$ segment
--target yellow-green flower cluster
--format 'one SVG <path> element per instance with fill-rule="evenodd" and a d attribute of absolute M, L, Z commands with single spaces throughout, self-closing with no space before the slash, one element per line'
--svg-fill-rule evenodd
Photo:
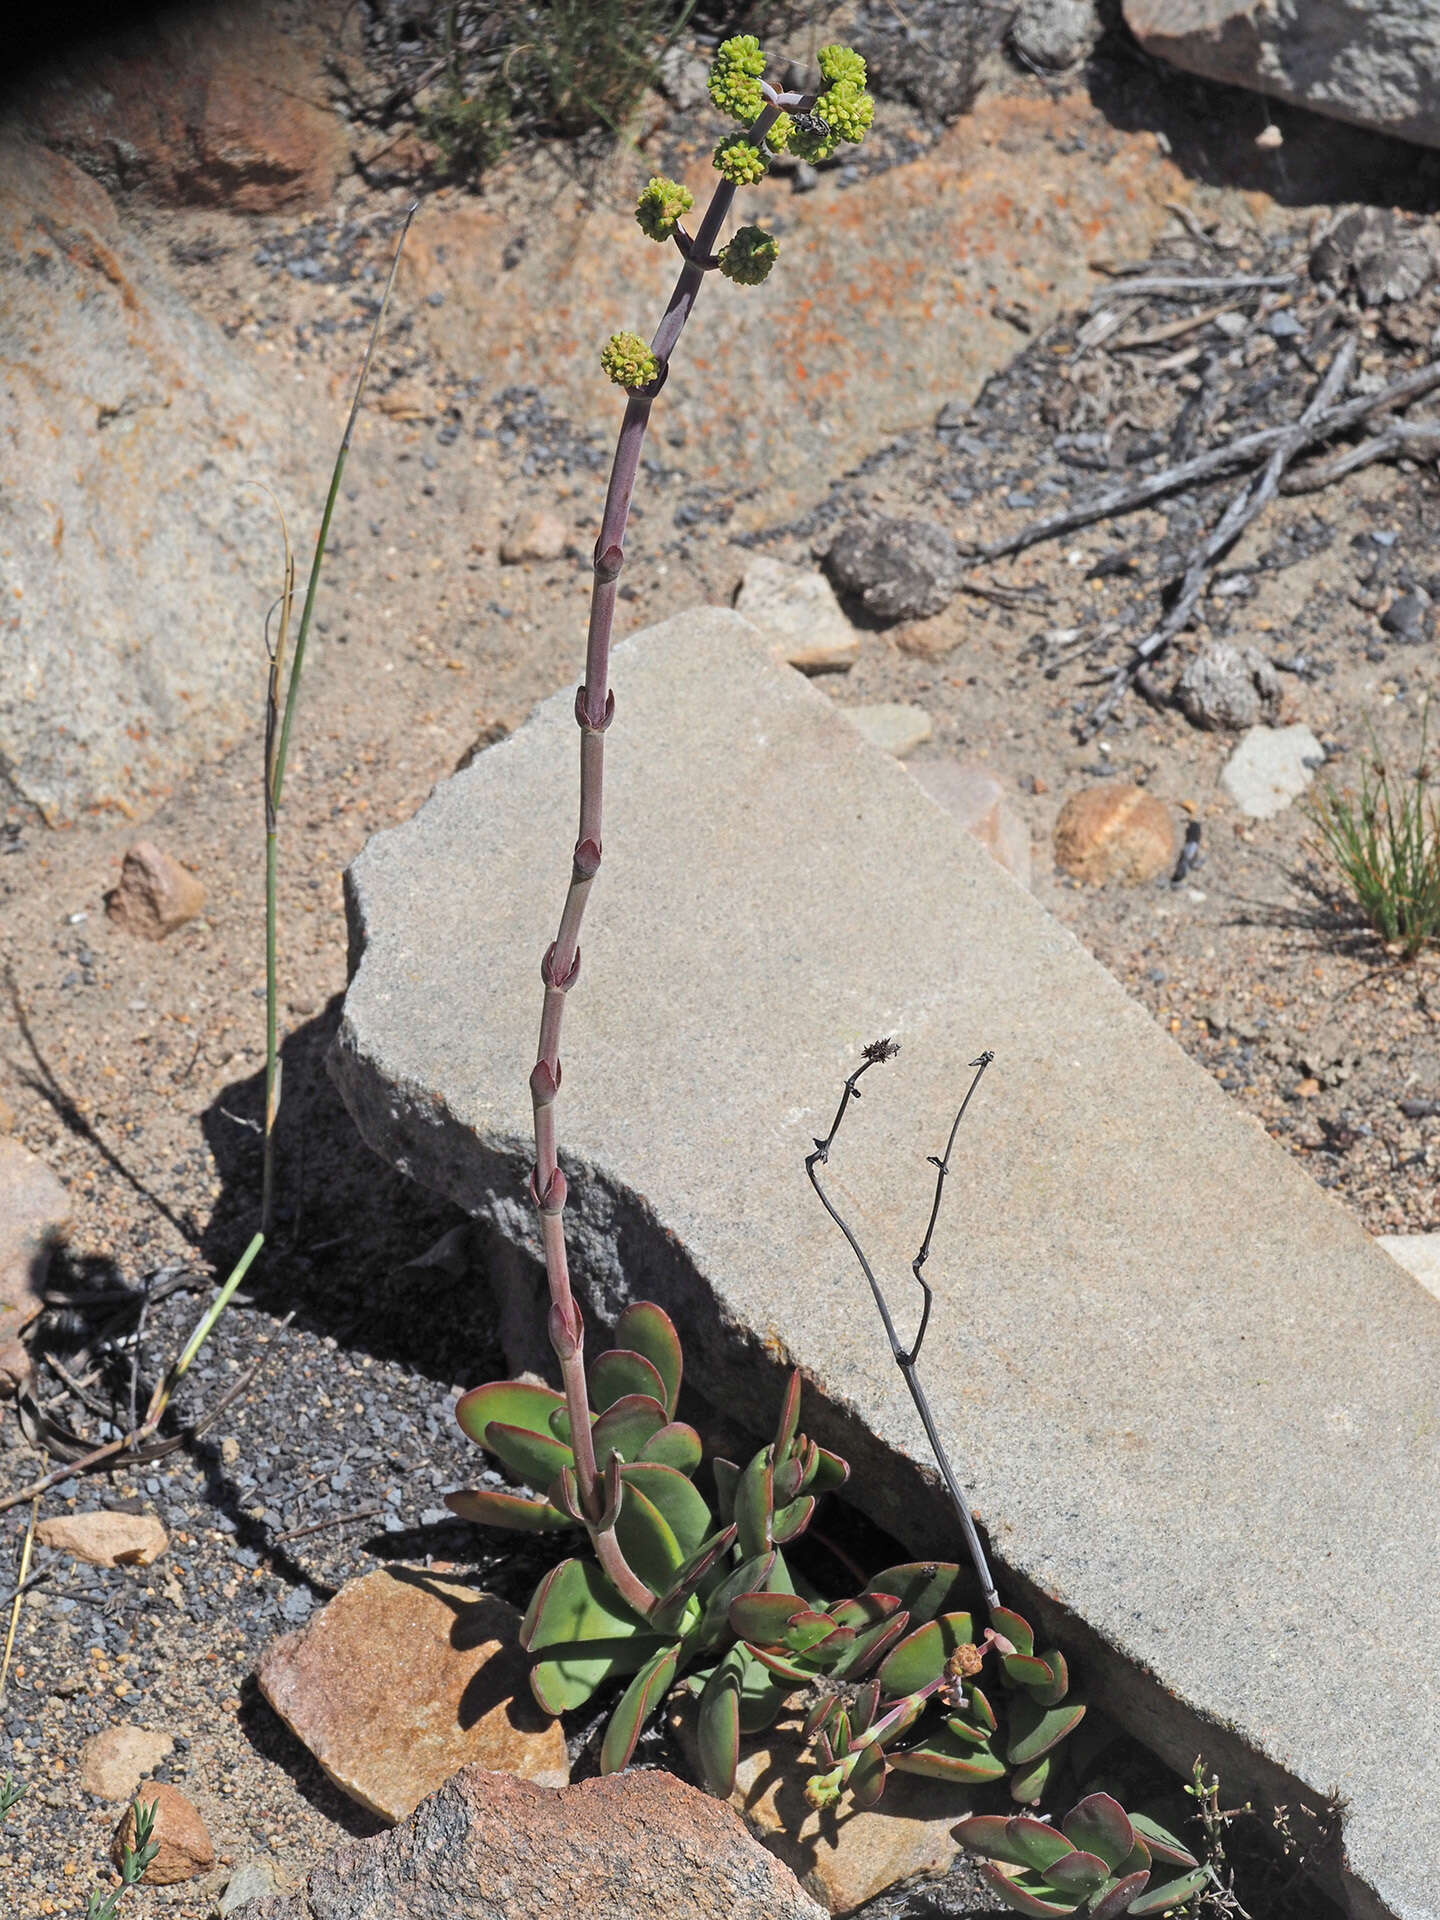
<path fill-rule="evenodd" d="M 820 49 L 816 57 L 822 77 L 830 87 L 851 83 L 860 90 L 867 85 L 868 73 L 864 58 L 848 46 L 831 45 Z"/>
<path fill-rule="evenodd" d="M 717 49 L 708 77 L 708 91 L 714 105 L 746 126 L 754 122 L 762 110 L 764 101 L 759 82 L 764 72 L 765 60 L 757 39 L 752 35 L 741 35 L 725 40 Z"/>
<path fill-rule="evenodd" d="M 658 358 L 640 337 L 631 332 L 620 332 L 612 336 L 601 351 L 601 367 L 614 383 L 630 391 L 643 389 L 658 379 L 661 370 Z"/>
<path fill-rule="evenodd" d="M 713 164 L 725 179 L 735 186 L 750 186 L 762 179 L 768 170 L 768 161 L 758 148 L 739 135 L 724 137 L 714 149 Z"/>
<path fill-rule="evenodd" d="M 812 115 L 820 130 L 806 126 L 803 121 L 792 126 L 787 135 L 788 150 L 801 160 L 815 163 L 829 158 L 842 140 L 859 144 L 873 123 L 874 99 L 866 92 L 867 70 L 864 59 L 850 48 L 836 45 L 822 48 L 816 58 L 827 87 L 816 99 Z"/>
<path fill-rule="evenodd" d="M 657 242 L 663 242 L 672 235 L 680 218 L 694 206 L 694 198 L 687 188 L 666 177 L 654 176 L 640 195 L 636 209 L 636 219 L 646 236 Z"/>
<path fill-rule="evenodd" d="M 777 240 L 758 226 L 749 225 L 739 229 L 719 254 L 719 269 L 726 277 L 742 285 L 757 285 L 766 278 L 778 257 L 779 247 Z"/>

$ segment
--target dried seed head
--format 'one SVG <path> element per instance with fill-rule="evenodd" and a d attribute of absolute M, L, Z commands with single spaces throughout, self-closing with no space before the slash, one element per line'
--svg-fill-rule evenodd
<path fill-rule="evenodd" d="M 970 1679 L 976 1677 L 983 1669 L 983 1656 L 979 1648 L 973 1643 L 968 1642 L 957 1646 L 947 1662 L 946 1673 L 952 1679 Z"/>
<path fill-rule="evenodd" d="M 900 1050 L 899 1042 L 888 1036 L 865 1045 L 862 1050 L 862 1056 L 867 1063 L 883 1063 L 897 1056 Z"/>

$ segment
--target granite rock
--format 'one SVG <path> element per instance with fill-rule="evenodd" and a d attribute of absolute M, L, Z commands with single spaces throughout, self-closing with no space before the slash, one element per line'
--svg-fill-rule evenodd
<path fill-rule="evenodd" d="M 457 1774 L 391 1833 L 339 1847 L 289 1897 L 269 1896 L 236 1909 L 234 1920 L 457 1920 L 599 1920 L 823 1920 L 824 1910 L 802 1892 L 789 1871 L 752 1839 L 732 1809 L 661 1771 L 639 1770 L 585 1781 L 560 1791 L 472 1766 Z"/>
<path fill-rule="evenodd" d="M 1071 795 L 1062 806 L 1053 831 L 1055 864 L 1070 876 L 1090 884 L 1141 885 L 1163 873 L 1176 859 L 1175 830 L 1167 807 L 1139 786 L 1108 780 Z"/>
<path fill-rule="evenodd" d="M 382 1568 L 350 1582 L 300 1630 L 271 1644 L 261 1658 L 258 1676 L 262 1694 L 342 1791 L 383 1820 L 398 1822 L 463 1766 L 477 1765 L 556 1787 L 569 1780 L 564 1730 L 535 1706 L 528 1685 L 529 1662 L 518 1646 L 520 1615 L 510 1604 L 456 1578 L 420 1569 Z"/>
<path fill-rule="evenodd" d="M 1221 770 L 1220 786 L 1242 813 L 1252 818 L 1267 819 L 1285 810 L 1306 791 L 1325 756 L 1323 747 L 1306 725 L 1294 725 L 1281 728 L 1255 727 L 1246 732 Z"/>
<path fill-rule="evenodd" d="M 938 523 L 921 519 L 877 516 L 857 518 L 842 525 L 824 556 L 830 575 L 841 590 L 854 596 L 872 616 L 884 621 L 910 620 L 932 616 L 945 609 L 957 590 L 961 575 L 960 556 L 952 533 Z"/>
<path fill-rule="evenodd" d="M 187 1796 L 170 1783 L 148 1782 L 138 1797 L 140 1805 L 154 1805 L 155 1815 L 152 1837 L 159 1850 L 139 1882 L 146 1886 L 168 1886 L 188 1881 L 208 1872 L 215 1864 L 215 1849 L 204 1820 Z M 135 1807 L 128 1807 L 116 1830 L 109 1853 L 118 1870 L 126 1847 L 135 1844 Z"/>
<path fill-rule="evenodd" d="M 1427 146 L 1440 146 L 1440 15 L 1430 0 L 1123 0 L 1125 21 L 1148 53 L 1205 78 L 1256 90 L 1349 122 Z"/>
<path fill-rule="evenodd" d="M 1253 647 L 1239 648 L 1225 642 L 1211 642 L 1187 664 L 1177 679 L 1173 698 L 1192 724 L 1203 729 L 1238 731 L 1275 718 L 1281 702 L 1280 678 L 1266 657 Z"/>
<path fill-rule="evenodd" d="M 735 597 L 735 609 L 773 642 L 780 657 L 797 670 L 810 674 L 849 670 L 859 656 L 861 637 L 845 616 L 827 579 L 819 572 L 789 566 L 765 555 L 751 559 Z"/>
<path fill-rule="evenodd" d="M 1087 58 L 1101 36 L 1101 22 L 1096 0 L 1022 0 L 1010 28 L 1011 46 L 1025 63 L 1046 73 L 1062 73 Z"/>
<path fill-rule="evenodd" d="M 0 1344 L 16 1337 L 42 1310 L 45 1280 L 53 1250 L 65 1234 L 70 1218 L 70 1201 L 66 1189 L 47 1167 L 15 1138 L 0 1135 Z"/>
<path fill-rule="evenodd" d="M 127 1725 L 114 1725 L 105 1728 L 85 1741 L 79 1754 L 79 1784 L 84 1791 L 107 1801 L 130 1801 L 142 1780 L 174 1752 L 174 1741 L 168 1734 Z"/>
<path fill-rule="evenodd" d="M 148 1566 L 162 1556 L 169 1546 L 168 1534 L 156 1515 L 103 1510 L 52 1517 L 39 1522 L 36 1537 L 42 1545 L 90 1565 L 111 1568 L 128 1565 Z"/>
<path fill-rule="evenodd" d="M 1031 883 L 1031 844 L 1029 830 L 1010 805 L 1002 782 L 985 767 L 949 760 L 935 759 L 910 763 L 909 770 L 929 795 L 989 852 L 991 856 L 1027 889 Z"/>
<path fill-rule="evenodd" d="M 118 885 L 105 895 L 106 913 L 111 922 L 137 937 L 159 941 L 200 915 L 205 903 L 205 887 L 196 875 L 150 841 L 140 841 L 124 854 Z"/>

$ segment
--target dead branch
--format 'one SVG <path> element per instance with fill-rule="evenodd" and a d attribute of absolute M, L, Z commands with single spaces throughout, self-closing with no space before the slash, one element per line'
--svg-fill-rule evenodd
<path fill-rule="evenodd" d="M 979 549 L 975 557 L 986 562 L 1007 556 L 1101 520 L 1126 514 L 1191 483 L 1268 456 L 1280 441 L 1297 429 L 1293 426 L 1257 430 L 1142 480 L 1117 487 Z M 1352 397 L 1311 423 L 1304 445 L 1323 440 L 1377 414 L 1406 405 L 1440 386 L 1440 361 L 1432 361 L 1376 393 Z"/>
<path fill-rule="evenodd" d="M 1249 290 L 1282 289 L 1294 285 L 1297 277 L 1293 274 L 1266 276 L 1241 275 L 1225 276 L 1149 276 L 1117 281 L 1100 288 L 1091 296 L 1091 305 L 1122 296 L 1141 295 L 1150 296 L 1162 294 L 1170 296 L 1192 292 L 1232 292 Z"/>
<path fill-rule="evenodd" d="M 1376 461 L 1405 457 L 1420 459 L 1440 457 L 1440 421 L 1393 422 L 1381 433 L 1326 460 L 1314 462 L 1286 475 L 1280 488 L 1283 494 L 1294 495 L 1317 491 Z"/>
<path fill-rule="evenodd" d="M 1177 596 L 1158 626 L 1135 647 L 1131 660 L 1117 671 L 1109 688 L 1089 718 L 1087 729 L 1091 734 L 1104 725 L 1133 682 L 1136 672 L 1150 663 L 1188 623 L 1204 591 L 1212 566 L 1277 494 L 1280 478 L 1287 464 L 1306 443 L 1314 424 L 1332 405 L 1351 377 L 1357 352 L 1357 341 L 1353 334 L 1340 344 L 1320 385 L 1301 418 L 1288 429 L 1271 454 L 1259 479 L 1243 487 L 1232 499 L 1218 523 L 1188 561 Z"/>

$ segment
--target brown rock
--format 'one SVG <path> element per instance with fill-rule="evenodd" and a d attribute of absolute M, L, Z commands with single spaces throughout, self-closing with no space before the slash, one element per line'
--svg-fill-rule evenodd
<path fill-rule="evenodd" d="M 187 1881 L 209 1871 L 215 1864 L 215 1851 L 204 1821 L 185 1795 L 169 1783 L 152 1782 L 145 1785 L 138 1797 L 142 1805 L 155 1805 L 156 1811 L 152 1837 L 160 1849 L 143 1875 L 140 1884 L 158 1886 Z M 135 1837 L 134 1806 L 127 1809 L 112 1842 L 110 1858 L 119 1869 L 126 1845 L 133 1846 Z"/>
<path fill-rule="evenodd" d="M 585 1781 L 560 1792 L 471 1766 L 451 1779 L 394 1832 L 340 1846 L 309 1874 L 302 1890 L 288 1897 L 267 1897 L 237 1910 L 232 1920 L 381 1920 L 517 1920 L 823 1920 L 824 1910 L 803 1893 L 789 1871 L 756 1843 L 730 1808 L 662 1771 L 635 1771 Z"/>
<path fill-rule="evenodd" d="M 534 1705 L 528 1685 L 528 1661 L 518 1646 L 519 1614 L 511 1605 L 455 1578 L 401 1566 L 377 1571 L 348 1584 L 305 1628 L 272 1644 L 261 1658 L 258 1679 L 264 1696 L 343 1792 L 383 1819 L 399 1821 L 462 1767 L 474 1764 L 557 1788 L 569 1780 L 563 1730 Z"/>
<path fill-rule="evenodd" d="M 154 1515 L 101 1511 L 60 1516 L 40 1522 L 36 1537 L 43 1546 L 69 1553 L 72 1557 L 97 1567 L 148 1566 L 168 1549 L 169 1539 L 163 1524 Z"/>
<path fill-rule="evenodd" d="M 763 1845 L 788 1867 L 803 1887 L 833 1915 L 845 1915 L 893 1886 L 944 1875 L 961 1851 L 951 1832 L 958 1816 L 954 1786 L 892 1772 L 879 1810 L 853 1811 L 839 1820 L 810 1809 L 804 1800 L 805 1750 L 800 1715 L 783 1719 L 763 1734 L 743 1738 L 735 1788 L 729 1801 Z M 673 1712 L 670 1725 L 693 1763 L 698 1765 L 692 1701 Z"/>
<path fill-rule="evenodd" d="M 198 915 L 204 907 L 205 889 L 199 878 L 148 840 L 135 843 L 124 855 L 119 885 L 104 896 L 108 918 L 125 930 L 145 939 L 160 941 Z"/>
<path fill-rule="evenodd" d="M 84 1791 L 104 1800 L 131 1801 L 142 1779 L 174 1752 L 174 1742 L 169 1735 L 126 1725 L 109 1726 L 86 1740 L 80 1751 L 79 1784 Z"/>
<path fill-rule="evenodd" d="M 12 1339 L 41 1311 L 45 1279 L 51 1255 L 70 1220 L 70 1200 L 65 1188 L 43 1163 L 13 1138 L 0 1137 L 0 1345 Z"/>
<path fill-rule="evenodd" d="M 987 769 L 950 760 L 909 762 L 909 770 L 929 794 L 1025 888 L 1031 885 L 1031 842 L 1028 828 L 1009 806 L 1002 783 Z"/>
<path fill-rule="evenodd" d="M 562 559 L 571 543 L 570 530 L 558 516 L 546 511 L 531 511 L 520 516 L 502 542 L 500 550 L 502 564 L 515 564 L 527 561 L 547 562 Z"/>
<path fill-rule="evenodd" d="M 28 1349 L 22 1340 L 17 1337 L 0 1342 L 0 1400 L 8 1399 L 33 1382 L 34 1366 Z"/>
<path fill-rule="evenodd" d="M 322 63 L 318 48 L 259 19 L 252 7 L 231 5 L 162 12 L 143 27 L 67 58 L 63 67 L 28 87 L 22 116 L 31 133 L 118 192 L 139 190 L 164 204 L 214 206 L 251 214 L 325 203 L 345 158 L 346 138 L 338 118 L 323 107 Z"/>
<path fill-rule="evenodd" d="M 847 619 L 828 580 L 820 572 L 789 566 L 766 555 L 751 559 L 735 596 L 735 609 L 774 642 L 776 652 L 789 665 L 806 674 L 847 671 L 859 657 L 860 635 Z"/>
<path fill-rule="evenodd" d="M 1081 881 L 1135 886 L 1152 879 L 1175 861 L 1175 837 L 1169 812 L 1161 802 L 1138 786 L 1108 782 L 1079 791 L 1064 803 L 1054 829 L 1054 851 L 1057 867 Z"/>

